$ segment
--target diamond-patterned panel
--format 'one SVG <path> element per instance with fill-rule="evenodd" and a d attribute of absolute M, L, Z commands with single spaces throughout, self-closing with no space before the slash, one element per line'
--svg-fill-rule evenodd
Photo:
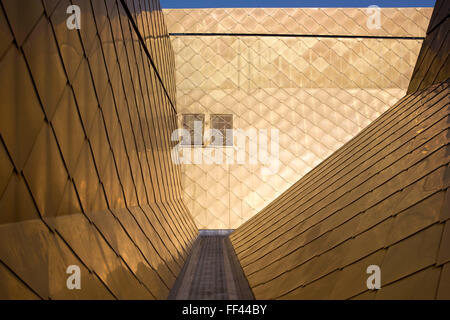
<path fill-rule="evenodd" d="M 371 29 L 367 23 L 368 17 L 372 14 L 365 8 L 230 8 L 219 8 L 217 9 L 165 9 L 166 22 L 170 33 L 222 33 L 287 34 L 329 35 L 390 36 L 405 37 L 409 36 L 420 37 L 425 36 L 433 8 L 380 8 L 380 29 Z"/>
<path fill-rule="evenodd" d="M 233 114 L 233 129 L 277 129 L 279 133 L 279 167 L 274 174 L 264 175 L 261 170 L 268 165 L 260 162 L 256 164 L 188 164 L 182 166 L 184 198 L 199 228 L 236 228 L 259 211 L 294 183 L 373 121 L 405 94 L 422 41 L 415 39 L 390 39 L 384 37 L 420 37 L 424 36 L 432 8 L 381 9 L 381 30 L 371 30 L 366 27 L 367 14 L 364 9 L 293 9 L 180 9 L 164 10 L 170 33 L 187 33 L 171 36 L 175 53 L 178 109 L 180 126 L 183 113 L 203 113 L 208 120 L 211 114 Z M 217 33 L 245 33 L 249 36 L 229 35 L 189 35 L 189 33 Z M 308 37 L 277 37 L 276 34 L 309 35 Z M 246 158 L 250 158 L 250 150 L 246 148 Z M 206 131 L 212 125 L 206 121 Z M 231 151 L 237 152 L 236 142 Z M 227 153 L 219 148 L 217 152 Z"/>
<path fill-rule="evenodd" d="M 0 119 L 0 299 L 165 299 L 189 252 L 197 231 L 188 211 L 183 204 L 179 179 L 179 170 L 170 159 L 171 144 L 168 138 L 176 123 L 173 95 L 173 58 L 158 5 L 148 0 L 128 2 L 136 16 L 128 15 L 121 1 L 55 0 L 24 0 L 18 1 L 0 0 L 0 95 L 2 100 Z M 69 30 L 66 25 L 67 7 L 72 4 L 81 6 L 81 30 Z M 158 48 L 149 57 L 145 49 L 149 44 L 137 36 L 150 25 L 154 26 L 163 37 L 155 37 L 151 45 Z M 67 290 L 68 265 L 80 266 L 82 290 Z M 132 27 L 138 16 L 141 22 L 138 31 Z"/>

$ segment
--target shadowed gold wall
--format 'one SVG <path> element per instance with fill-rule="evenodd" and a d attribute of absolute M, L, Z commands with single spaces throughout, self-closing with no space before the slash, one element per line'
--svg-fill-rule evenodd
<path fill-rule="evenodd" d="M 226 9 L 172 9 L 164 11 L 175 53 L 178 113 L 205 113 L 206 127 L 210 127 L 209 114 L 232 114 L 234 129 L 279 129 L 279 170 L 273 174 L 265 175 L 261 173 L 264 163 L 187 164 L 182 166 L 182 176 L 184 200 L 198 227 L 207 229 L 236 228 L 253 216 L 398 101 L 406 92 L 430 17 L 433 8 L 381 8 L 380 13 L 380 29 L 367 28 L 368 15 L 365 8 L 230 8 Z M 226 154 L 232 147 L 220 148 L 214 150 Z M 247 160 L 251 156 L 247 148 Z"/>
<path fill-rule="evenodd" d="M 408 89 L 408 93 L 416 92 L 429 86 L 447 79 L 450 73 L 449 57 L 450 47 L 450 35 L 448 31 L 450 28 L 449 13 L 450 15 L 450 3 L 447 1 L 437 1 L 430 23 L 427 30 L 427 36 L 422 46 Z"/>
<path fill-rule="evenodd" d="M 0 299 L 70 299 L 74 298 L 165 299 L 183 264 L 198 230 L 181 198 L 180 168 L 170 161 L 170 134 L 176 127 L 174 68 L 173 53 L 158 2 L 149 0 L 130 1 L 100 0 L 0 0 Z M 81 30 L 69 30 L 65 23 L 69 15 L 65 12 L 72 3 L 81 8 Z M 78 265 L 81 270 L 81 290 L 67 290 L 68 265 Z"/>
<path fill-rule="evenodd" d="M 432 20 L 418 59 L 408 94 L 356 136 L 321 163 L 231 235 L 231 240 L 256 299 L 450 299 L 450 141 L 449 128 L 450 122 L 448 26 L 449 1 L 437 1 Z M 370 275 L 366 271 L 370 265 L 380 266 L 381 290 L 369 290 L 365 284 Z"/>

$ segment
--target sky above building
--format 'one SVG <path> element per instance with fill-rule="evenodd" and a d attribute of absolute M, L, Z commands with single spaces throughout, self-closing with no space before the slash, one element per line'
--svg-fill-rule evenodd
<path fill-rule="evenodd" d="M 276 7 L 280 8 L 287 7 L 361 7 L 367 7 L 371 5 L 376 5 L 380 7 L 433 7 L 435 3 L 435 0 L 160 0 L 162 8 L 231 8 Z"/>

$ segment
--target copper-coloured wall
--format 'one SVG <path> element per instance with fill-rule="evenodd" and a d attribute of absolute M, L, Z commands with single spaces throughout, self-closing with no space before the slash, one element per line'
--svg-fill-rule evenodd
<path fill-rule="evenodd" d="M 234 129 L 249 130 L 277 130 L 279 134 L 279 167 L 271 174 L 262 174 L 267 164 L 260 161 L 256 163 L 231 161 L 185 164 L 182 168 L 183 198 L 199 229 L 235 229 L 248 220 L 359 132 L 405 95 L 433 8 L 380 8 L 380 28 L 368 28 L 366 8 L 217 8 L 211 9 L 168 9 L 164 11 L 175 53 L 178 114 L 200 113 L 205 115 L 205 133 L 211 126 L 210 114 L 232 114 Z M 234 147 L 214 148 L 214 154 L 222 152 L 224 160 L 231 153 L 237 154 L 238 144 L 236 139 Z M 247 160 L 254 156 L 248 147 L 245 151 Z M 212 152 L 206 147 L 203 154 Z"/>
<path fill-rule="evenodd" d="M 450 1 L 437 1 L 427 32 L 427 36 L 422 46 L 413 74 L 410 84 L 408 88 L 408 93 L 411 93 L 447 79 L 450 73 L 449 55 L 450 49 Z"/>
<path fill-rule="evenodd" d="M 256 299 L 450 299 L 450 145 L 449 124 L 450 111 L 448 59 L 448 19 L 442 22 L 439 28 L 428 34 L 418 60 L 415 75 L 422 74 L 422 78 L 411 83 L 418 91 L 406 96 L 356 136 L 310 172 L 231 235 L 231 240 Z M 367 268 L 372 265 L 380 266 L 381 290 L 370 290 L 367 286 Z M 436 25 L 436 10 L 442 9 L 445 1 L 437 1 L 435 12 L 431 25 Z M 426 48 L 431 41 L 441 49 L 433 51 Z M 435 57 L 427 62 L 424 56 Z"/>
<path fill-rule="evenodd" d="M 180 170 L 170 159 L 170 135 L 176 126 L 176 121 L 173 53 L 157 1 L 19 0 L 0 0 L 0 285 L 0 298 L 63 299 L 81 298 L 165 299 L 189 252 L 197 230 L 181 198 Z M 70 15 L 65 12 L 72 3 L 81 8 L 81 30 L 69 30 L 66 23 Z M 81 271 L 81 290 L 68 290 L 66 283 L 69 276 L 66 272 L 69 265 L 77 265 Z"/>

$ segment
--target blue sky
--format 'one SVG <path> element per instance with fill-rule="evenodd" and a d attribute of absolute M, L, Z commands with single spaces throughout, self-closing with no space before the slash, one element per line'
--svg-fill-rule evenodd
<path fill-rule="evenodd" d="M 380 7 L 433 7 L 435 3 L 435 0 L 160 0 L 162 8 L 218 8 L 257 7 L 367 7 L 371 5 L 377 5 Z"/>

